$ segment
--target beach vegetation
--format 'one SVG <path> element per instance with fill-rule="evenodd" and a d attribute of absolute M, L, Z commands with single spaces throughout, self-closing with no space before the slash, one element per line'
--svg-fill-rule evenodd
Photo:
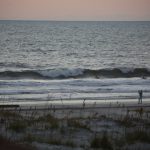
<path fill-rule="evenodd" d="M 80 128 L 90 130 L 90 126 L 89 128 L 88 125 L 81 122 L 81 121 L 74 119 L 68 119 L 67 122 L 68 127 Z"/>
<path fill-rule="evenodd" d="M 128 144 L 133 144 L 131 143 L 139 142 L 150 143 L 150 133 L 142 129 L 135 129 L 137 130 L 130 131 L 126 131 L 125 136 L 125 138 Z"/>
<path fill-rule="evenodd" d="M 119 136 L 118 138 L 114 138 L 114 143 L 116 146 L 116 150 L 117 148 L 120 149 L 124 146 L 126 145 L 126 140 L 124 136 Z"/>
<path fill-rule="evenodd" d="M 22 117 L 20 113 L 16 111 L 6 111 L 0 110 L 0 117 L 2 117 L 6 119 L 11 118 L 21 118 Z"/>
<path fill-rule="evenodd" d="M 95 136 L 91 142 L 91 148 L 101 148 L 105 150 L 113 150 L 113 147 L 111 142 L 110 141 L 110 140 L 108 135 L 105 131 L 102 136 L 103 137 L 97 136 Z"/>
<path fill-rule="evenodd" d="M 21 144 L 17 142 L 13 141 L 11 141 L 11 140 L 4 137 L 0 136 L 0 150 L 11 150 L 9 149 L 16 150 L 36 150 L 36 148 L 28 144 L 25 144 L 21 143 Z"/>
<path fill-rule="evenodd" d="M 75 147 L 76 147 L 76 146 L 72 140 L 68 140 L 64 142 L 63 145 L 69 147 L 73 147 L 71 148 Z"/>
<path fill-rule="evenodd" d="M 8 129 L 16 132 L 21 132 L 26 131 L 24 130 L 28 127 L 27 126 L 26 122 L 25 122 L 21 120 L 16 120 L 18 121 L 14 121 L 10 123 L 9 124 Z"/>
<path fill-rule="evenodd" d="M 25 141 L 31 143 L 35 141 L 36 140 L 37 142 L 37 138 L 33 135 L 30 133 L 26 134 L 23 138 L 22 141 Z"/>
<path fill-rule="evenodd" d="M 66 132 L 67 128 L 63 126 L 61 126 L 60 128 L 60 132 L 63 136 Z"/>
<path fill-rule="evenodd" d="M 55 129 L 59 128 L 59 120 L 52 115 L 51 114 L 47 114 L 47 115 L 42 116 L 37 119 L 39 122 L 44 122 L 49 124 L 45 124 L 45 129 L 52 128 L 50 129 Z"/>
<path fill-rule="evenodd" d="M 100 145 L 101 138 L 98 136 L 96 136 L 92 139 L 91 144 L 91 148 L 101 148 L 101 143 Z"/>
<path fill-rule="evenodd" d="M 122 117 L 115 120 L 119 125 L 127 127 L 134 127 L 135 125 L 135 123 L 134 123 L 132 118 L 128 115 L 124 116 L 122 116 Z"/>
<path fill-rule="evenodd" d="M 41 143 L 45 143 L 51 145 L 64 146 L 72 148 L 79 147 L 85 149 L 98 149 L 109 150 L 127 148 L 133 144 L 140 143 L 150 143 L 150 138 L 149 121 L 149 117 L 143 117 L 137 116 L 137 113 L 140 107 L 129 111 L 129 109 L 127 114 L 125 113 L 117 116 L 113 114 L 108 114 L 97 111 L 86 110 L 82 109 L 82 114 L 80 117 L 80 112 L 81 110 L 73 112 L 74 110 L 64 111 L 61 118 L 57 109 L 54 115 L 48 111 L 35 113 L 36 109 L 30 110 L 25 112 L 16 110 L 12 111 L 8 111 L 6 110 L 0 111 L 0 117 L 5 120 L 4 123 L 0 122 L 1 127 L 0 129 L 5 130 L 2 134 L 10 139 L 15 142 L 16 139 L 20 143 L 27 143 L 30 145 L 34 142 Z M 75 143 L 78 137 L 80 141 L 79 145 Z M 81 134 L 84 130 L 85 135 Z M 73 115 L 77 112 L 77 115 Z M 68 114 L 71 114 L 68 118 Z M 89 114 L 93 114 L 89 117 Z M 126 109 L 123 111 L 126 112 Z M 68 112 L 71 112 L 72 111 L 72 114 Z M 19 136 L 15 136 L 18 134 Z M 83 137 L 83 141 L 81 140 Z"/>
<path fill-rule="evenodd" d="M 140 108 L 135 110 L 139 116 L 139 117 L 143 118 L 142 117 L 144 113 L 144 109 L 142 107 Z"/>
<path fill-rule="evenodd" d="M 62 139 L 58 138 L 59 139 L 54 138 L 50 138 L 47 142 L 48 144 L 55 145 L 61 145 L 69 147 L 75 147 L 75 145 L 73 141 L 72 140 L 68 140 L 64 141 Z"/>
<path fill-rule="evenodd" d="M 47 141 L 48 144 L 55 145 L 62 145 L 62 143 L 61 139 L 57 139 L 51 138 Z"/>

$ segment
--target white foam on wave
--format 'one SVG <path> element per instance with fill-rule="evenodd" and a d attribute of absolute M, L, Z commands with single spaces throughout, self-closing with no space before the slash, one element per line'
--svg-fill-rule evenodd
<path fill-rule="evenodd" d="M 89 87 L 96 87 L 107 86 L 124 85 L 149 85 L 150 87 L 150 78 L 145 79 L 137 78 L 122 78 L 104 79 L 92 79 L 86 78 L 88 79 L 69 79 L 61 80 L 57 79 L 53 80 L 0 80 L 0 88 L 3 88 L 5 86 L 36 86 L 64 86 L 64 87 L 68 85 L 69 86 L 76 87 L 74 86 Z"/>
<path fill-rule="evenodd" d="M 115 79 L 76 79 L 56 80 L 8 80 L 6 81 L 0 80 L 0 94 L 7 94 L 28 93 L 32 93 L 30 94 L 37 93 L 53 93 L 57 95 L 57 93 L 62 93 L 62 95 L 65 93 L 71 93 L 69 94 L 76 93 L 74 94 L 83 93 L 87 93 L 85 94 L 92 93 L 100 93 L 121 92 L 125 92 L 129 93 L 133 92 L 137 93 L 137 90 L 143 90 L 146 92 L 150 91 L 150 79 L 130 78 L 129 79 L 125 78 L 119 78 Z"/>
<path fill-rule="evenodd" d="M 84 71 L 83 69 L 78 68 L 76 69 L 58 69 L 44 70 L 36 71 L 43 76 L 47 77 L 56 78 L 62 76 L 67 77 L 71 76 L 74 77 L 78 75 L 82 75 Z"/>
<path fill-rule="evenodd" d="M 124 73 L 134 72 L 134 68 L 118 68 Z"/>
<path fill-rule="evenodd" d="M 4 90 L 5 89 L 6 91 L 10 89 L 20 90 L 21 89 L 27 90 L 31 89 L 44 90 L 51 90 L 49 91 L 55 90 L 68 91 L 83 92 L 100 92 L 109 91 L 107 92 L 114 91 L 119 91 L 123 90 L 128 91 L 135 91 L 138 89 L 150 90 L 150 80 L 149 78 L 145 80 L 146 79 L 134 78 L 128 78 L 130 79 L 124 78 L 118 78 L 116 79 L 76 79 L 56 80 L 8 80 L 6 81 L 0 80 L 0 90 Z"/>

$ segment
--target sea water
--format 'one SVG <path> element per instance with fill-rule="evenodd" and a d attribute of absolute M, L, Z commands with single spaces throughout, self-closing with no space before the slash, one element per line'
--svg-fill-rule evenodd
<path fill-rule="evenodd" d="M 31 102 L 29 101 L 58 100 L 65 99 L 70 101 L 73 100 L 81 100 L 85 99 L 90 100 L 107 100 L 112 99 L 116 100 L 137 98 L 138 96 L 137 90 L 143 90 L 145 99 L 150 97 L 150 22 L 71 22 L 49 21 L 0 21 L 0 98 L 1 102 L 9 101 L 13 102 L 18 101 Z"/>

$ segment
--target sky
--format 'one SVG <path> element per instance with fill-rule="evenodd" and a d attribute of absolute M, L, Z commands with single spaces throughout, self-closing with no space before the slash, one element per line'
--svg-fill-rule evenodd
<path fill-rule="evenodd" d="M 67 20 L 71 21 L 75 20 L 84 21 L 89 20 L 94 21 L 107 21 L 111 20 L 118 21 L 138 21 L 142 20 L 146 21 L 150 21 L 150 0 L 0 0 L 0 20 L 54 20 Z"/>

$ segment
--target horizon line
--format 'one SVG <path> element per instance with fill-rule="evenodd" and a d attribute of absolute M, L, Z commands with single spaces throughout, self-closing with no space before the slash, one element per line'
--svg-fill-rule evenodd
<path fill-rule="evenodd" d="M 150 20 L 55 20 L 41 19 L 0 19 L 0 21 L 38 21 L 53 22 L 150 22 Z"/>

